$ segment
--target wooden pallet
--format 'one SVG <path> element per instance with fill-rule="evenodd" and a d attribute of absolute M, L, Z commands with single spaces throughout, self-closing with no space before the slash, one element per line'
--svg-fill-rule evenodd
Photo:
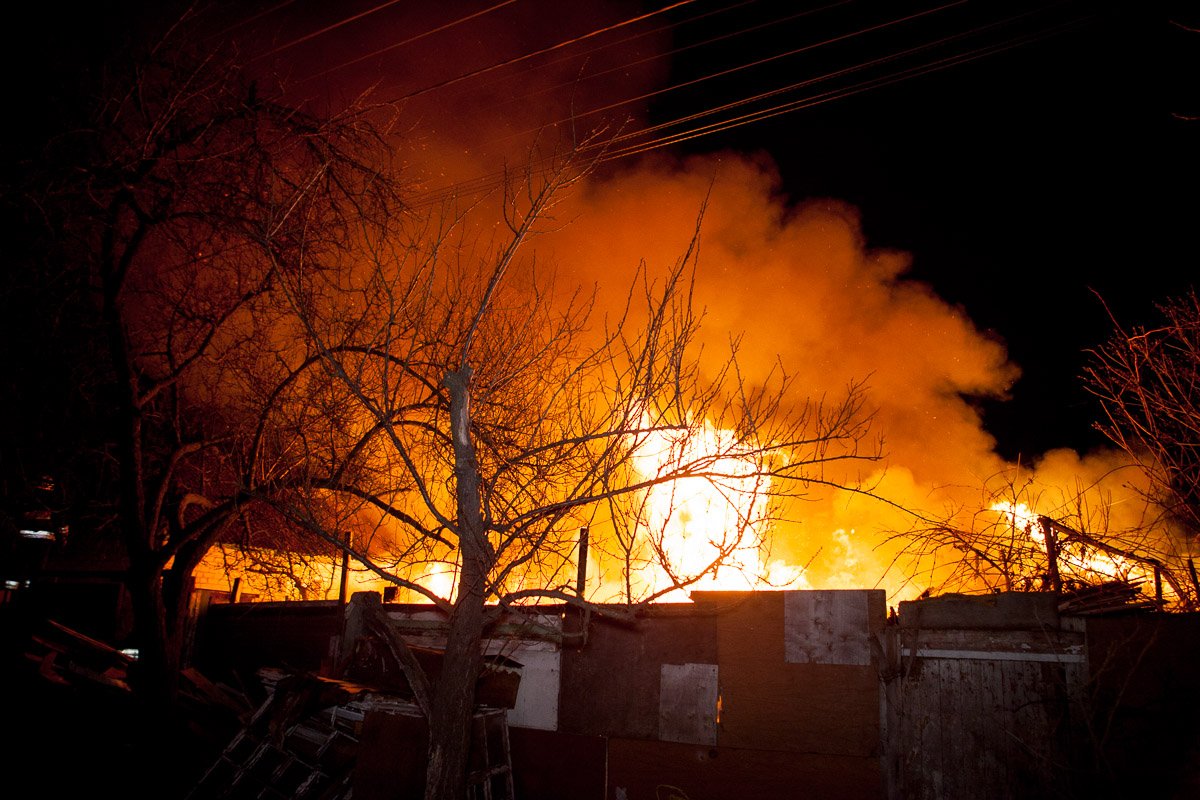
<path fill-rule="evenodd" d="M 246 725 L 232 739 L 188 796 L 188 800 L 275 800 L 282 797 L 300 800 L 340 800 L 350 796 L 352 774 L 358 747 L 357 724 L 362 717 L 341 706 L 336 705 L 301 714 L 298 719 L 287 719 L 289 703 L 294 703 L 295 697 L 287 690 L 277 690 L 271 694 Z"/>
<path fill-rule="evenodd" d="M 375 740 L 366 747 L 389 747 L 388 751 L 362 752 L 364 721 L 371 712 L 418 719 L 420 713 L 411 703 L 353 687 L 340 693 L 336 690 L 350 685 L 322 679 L 298 687 L 280 684 L 226 747 L 190 793 L 186 800 L 348 800 L 352 796 L 360 755 L 374 766 L 392 761 L 395 746 L 418 746 L 423 754 L 424 742 L 382 742 Z M 467 793 L 471 800 L 514 800 L 510 745 L 505 709 L 480 708 L 473 717 Z M 386 784 L 394 788 L 420 776 L 419 772 L 401 775 L 392 766 L 392 779 Z"/>

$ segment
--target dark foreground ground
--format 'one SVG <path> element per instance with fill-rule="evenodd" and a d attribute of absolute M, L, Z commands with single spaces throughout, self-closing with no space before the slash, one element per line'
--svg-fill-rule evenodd
<path fill-rule="evenodd" d="M 23 787 L 28 796 L 56 800 L 60 798 L 115 797 L 164 800 L 184 798 L 236 730 L 236 717 L 205 709 L 181 719 L 165 720 L 141 707 L 130 692 L 75 671 L 64 684 L 61 663 L 45 663 L 47 649 L 33 637 L 42 635 L 43 625 L 0 609 L 0 692 L 5 730 L 2 760 L 7 788 L 0 791 L 2 797 L 15 785 Z"/>

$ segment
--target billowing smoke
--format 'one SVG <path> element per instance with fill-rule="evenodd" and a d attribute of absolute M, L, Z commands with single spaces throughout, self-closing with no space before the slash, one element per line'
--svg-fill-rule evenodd
<path fill-rule="evenodd" d="M 926 589 L 923 578 L 892 567 L 898 544 L 888 537 L 915 524 L 909 508 L 934 520 L 986 504 L 1005 485 L 1057 500 L 1041 512 L 1065 511 L 1076 491 L 1104 481 L 1117 513 L 1139 514 L 1136 493 L 1123 487 L 1132 477 L 1107 456 L 1054 452 L 1031 464 L 1009 464 L 999 456 L 973 399 L 1002 398 L 1020 375 L 999 340 L 975 327 L 966 310 L 940 299 L 934 288 L 907 276 L 911 256 L 864 239 L 857 209 L 835 198 L 787 197 L 769 155 L 722 152 L 681 160 L 661 152 L 607 164 L 579 185 L 555 214 L 562 228 L 531 243 L 540 263 L 552 262 L 561 282 L 599 286 L 599 314 L 621 302 L 640 260 L 653 271 L 673 263 L 685 249 L 704 206 L 696 302 L 705 309 L 705 348 L 712 358 L 723 357 L 731 337 L 741 336 L 740 363 L 750 377 L 781 363 L 808 397 L 837 396 L 852 382 L 865 380 L 888 459 L 867 482 L 881 499 L 833 491 L 799 507 L 777 533 L 775 556 L 805 566 L 808 586 L 887 586 L 893 601 Z M 490 3 L 467 3 L 453 9 L 406 4 L 285 49 L 287 73 L 298 96 L 335 104 L 375 84 L 375 99 L 400 99 L 400 150 L 420 203 L 479 202 L 481 188 L 497 198 L 505 164 L 519 172 L 537 140 L 542 148 L 568 147 L 585 131 L 607 121 L 609 135 L 639 124 L 640 104 L 613 105 L 663 85 L 668 60 L 651 58 L 670 47 L 669 30 L 634 38 L 661 20 L 555 50 L 551 46 L 628 19 L 639 11 L 629 3 L 543 4 L 531 15 L 519 4 L 490 11 Z M 337 20 L 299 15 L 269 40 L 275 48 Z M 417 36 L 460 20 L 442 33 Z M 628 39 L 617 47 L 599 47 L 616 39 Z M 351 16 L 340 3 L 337 19 Z"/>
<path fill-rule="evenodd" d="M 589 183 L 571 205 L 572 223 L 538 248 L 549 249 L 562 269 L 581 282 L 609 286 L 619 299 L 622 286 L 612 286 L 614 275 L 630 274 L 641 258 L 653 269 L 674 262 L 686 246 L 704 205 L 696 299 L 704 312 L 705 353 L 714 360 L 727 357 L 730 337 L 742 337 L 738 360 L 748 376 L 763 375 L 778 361 L 796 380 L 796 389 L 811 398 L 840 395 L 852 382 L 865 380 L 888 455 L 887 465 L 867 481 L 882 498 L 932 515 L 963 501 L 962 492 L 977 493 L 982 478 L 1004 470 L 970 397 L 1001 397 L 1018 375 L 1000 343 L 977 330 L 964 311 L 941 300 L 929 286 L 905 278 L 909 260 L 906 254 L 871 247 L 863 239 L 856 210 L 837 199 L 793 202 L 781 194 L 777 177 L 768 158 L 718 154 L 683 162 L 653 158 Z M 816 585 L 847 585 L 878 580 L 891 555 L 888 548 L 876 549 L 886 530 L 904 529 L 913 521 L 888 504 L 838 492 L 797 508 L 797 520 L 779 533 L 776 554 L 792 563 L 809 564 L 808 579 Z"/>

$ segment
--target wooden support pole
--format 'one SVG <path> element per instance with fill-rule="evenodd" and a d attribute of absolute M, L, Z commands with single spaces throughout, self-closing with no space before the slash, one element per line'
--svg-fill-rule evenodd
<path fill-rule="evenodd" d="M 578 597 L 584 598 L 586 586 L 587 563 L 588 555 L 588 534 L 589 530 L 587 526 L 583 526 L 579 530 L 578 556 L 577 559 L 577 574 L 576 593 Z"/>
<path fill-rule="evenodd" d="M 344 535 L 344 546 L 342 550 L 339 592 L 338 600 L 340 606 L 345 606 L 347 601 L 349 584 L 349 550 L 351 542 L 351 535 L 348 529 Z"/>
<path fill-rule="evenodd" d="M 377 592 L 356 592 L 343 609 L 341 634 L 337 650 L 336 666 L 333 677 L 341 677 L 353 654 L 357 640 L 367 631 L 372 612 L 370 607 L 379 606 L 382 600 Z"/>
<path fill-rule="evenodd" d="M 1058 561 L 1058 541 L 1055 528 L 1049 518 L 1041 517 L 1038 522 L 1043 534 L 1047 553 L 1049 578 L 1052 590 L 1057 593 L 1061 592 L 1062 587 Z"/>

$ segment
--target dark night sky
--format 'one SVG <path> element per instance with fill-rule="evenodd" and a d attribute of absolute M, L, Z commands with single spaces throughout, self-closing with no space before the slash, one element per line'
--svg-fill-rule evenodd
<path fill-rule="evenodd" d="M 1123 324 L 1153 320 L 1153 303 L 1191 287 L 1197 274 L 1193 241 L 1200 216 L 1198 196 L 1200 124 L 1171 115 L 1196 113 L 1196 80 L 1200 73 L 1200 36 L 1169 25 L 1169 18 L 1195 24 L 1200 13 L 1169 15 L 1167 9 L 1147 3 L 1135 11 L 1115 3 L 965 3 L 947 33 L 1033 10 L 1028 20 L 968 39 L 969 46 L 995 44 L 1017 35 L 1084 20 L 1061 33 L 984 58 L 695 141 L 692 148 L 763 148 L 773 155 L 793 198 L 834 196 L 859 206 L 869 246 L 903 249 L 913 255 L 912 277 L 928 281 L 947 301 L 962 305 L 979 327 L 1001 338 L 1023 373 L 1009 401 L 985 403 L 986 421 L 1005 457 L 1030 456 L 1061 445 L 1084 449 L 1102 442 L 1089 425 L 1095 412 L 1079 381 L 1084 349 L 1098 344 L 1113 330 L 1099 295 Z M 829 60 L 832 69 L 885 49 L 873 41 L 861 41 Z M 932 21 L 921 20 L 920 33 L 936 29 Z M 893 49 L 909 44 L 899 34 Z"/>
<path fill-rule="evenodd" d="M 972 0 L 897 28 L 855 38 L 662 97 L 649 108 L 651 122 L 857 64 L 940 37 L 974 30 L 972 35 L 908 61 L 807 90 L 810 95 L 917 64 L 1065 26 L 1067 30 L 973 61 L 686 142 L 674 149 L 680 153 L 730 149 L 771 153 L 792 200 L 834 196 L 859 206 L 869 246 L 907 250 L 913 257 L 912 277 L 928 281 L 942 297 L 963 307 L 979 327 L 1001 338 L 1024 374 L 1007 403 L 986 403 L 986 419 L 1004 457 L 1029 456 L 1060 445 L 1084 448 L 1100 443 L 1089 427 L 1093 411 L 1078 379 L 1085 348 L 1099 343 L 1111 329 L 1096 291 L 1124 323 L 1152 320 L 1152 304 L 1193 284 L 1196 260 L 1192 242 L 1200 209 L 1200 123 L 1171 115 L 1196 113 L 1194 85 L 1200 72 L 1200 35 L 1171 25 L 1170 19 L 1196 26 L 1200 13 L 1150 4 Z M 43 138 L 55 115 L 45 111 L 68 104 L 77 65 L 102 53 L 142 18 L 128 11 L 144 4 L 117 3 L 90 13 L 41 6 L 42 21 L 11 29 L 6 55 L 13 107 L 28 110 L 28 125 L 9 126 L 10 154 Z M 672 59 L 668 80 L 675 82 L 864 27 L 911 12 L 936 8 L 937 2 L 843 3 L 828 11 L 681 54 Z M 803 5 L 762 0 L 673 32 L 675 48 L 793 13 Z M 699 0 L 687 12 L 736 4 Z M 1032 12 L 1014 23 L 991 25 L 1023 11 Z"/>

